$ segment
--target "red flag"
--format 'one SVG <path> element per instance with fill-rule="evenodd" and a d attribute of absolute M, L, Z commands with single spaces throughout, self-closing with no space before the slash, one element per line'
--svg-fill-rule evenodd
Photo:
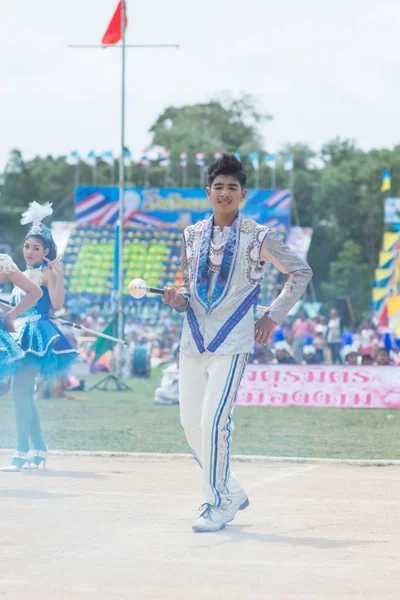
<path fill-rule="evenodd" d="M 112 18 L 108 27 L 102 39 L 102 44 L 107 45 L 115 44 L 119 42 L 122 38 L 121 24 L 122 18 L 122 0 L 120 0 Z M 126 14 L 125 15 L 125 28 L 126 28 L 128 21 Z"/>

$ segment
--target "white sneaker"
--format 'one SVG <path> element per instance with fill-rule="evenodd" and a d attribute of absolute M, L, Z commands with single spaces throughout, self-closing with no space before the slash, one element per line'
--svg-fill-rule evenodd
<path fill-rule="evenodd" d="M 232 520 L 230 510 L 229 512 L 206 503 L 200 506 L 200 510 L 204 510 L 203 511 L 197 521 L 192 526 L 193 531 L 198 532 L 215 532 L 224 528 L 229 519 Z"/>
<path fill-rule="evenodd" d="M 227 523 L 232 521 L 236 515 L 237 511 L 241 511 L 246 509 L 249 505 L 249 500 L 247 495 L 244 490 L 240 490 L 240 491 L 236 493 L 232 493 L 228 496 L 229 504 L 225 511 L 229 513 Z"/>

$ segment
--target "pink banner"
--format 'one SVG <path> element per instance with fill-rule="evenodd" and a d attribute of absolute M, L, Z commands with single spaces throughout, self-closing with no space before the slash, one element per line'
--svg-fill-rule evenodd
<path fill-rule="evenodd" d="M 400 367 L 363 366 L 355 367 L 327 365 L 247 365 L 236 401 L 237 406 L 288 406 L 311 407 L 366 408 L 400 408 Z"/>

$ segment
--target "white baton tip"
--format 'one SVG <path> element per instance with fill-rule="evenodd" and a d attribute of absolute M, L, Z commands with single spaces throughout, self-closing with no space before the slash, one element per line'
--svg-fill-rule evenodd
<path fill-rule="evenodd" d="M 131 281 L 128 286 L 128 291 L 131 296 L 136 299 L 138 299 L 142 298 L 146 295 L 147 289 L 147 288 L 146 284 L 144 280 L 140 278 L 136 278 Z"/>

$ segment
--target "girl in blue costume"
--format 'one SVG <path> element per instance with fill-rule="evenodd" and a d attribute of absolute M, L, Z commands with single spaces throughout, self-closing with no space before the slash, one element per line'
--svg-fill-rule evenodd
<path fill-rule="evenodd" d="M 20 347 L 10 334 L 10 332 L 15 332 L 14 324 L 14 320 L 26 310 L 30 308 L 42 295 L 40 287 L 22 273 L 8 255 L 4 254 L 0 254 L 0 284 L 10 282 L 19 287 L 26 293 L 20 303 L 11 309 L 8 305 L 0 304 L 0 308 L 5 312 L 0 312 L 1 315 L 0 320 L 0 379 L 13 375 L 18 361 L 24 357 L 24 353 Z"/>
<path fill-rule="evenodd" d="M 47 456 L 47 448 L 42 435 L 39 414 L 34 401 L 34 386 L 36 377 L 39 373 L 49 376 L 58 375 L 67 369 L 72 360 L 77 357 L 78 353 L 63 333 L 49 317 L 51 309 L 58 310 L 63 307 L 65 296 L 63 271 L 61 263 L 57 258 L 57 249 L 49 229 L 41 223 L 42 219 L 53 213 L 50 205 L 41 206 L 34 201 L 22 216 L 21 224 L 33 223 L 26 237 L 24 245 L 24 255 L 27 265 L 26 275 L 41 288 L 43 295 L 37 303 L 22 314 L 16 323 L 18 334 L 18 342 L 25 355 L 18 365 L 13 381 L 12 390 L 15 407 L 17 438 L 17 451 L 10 466 L 3 469 L 10 472 L 19 471 L 23 468 L 38 469 L 41 463 L 45 467 Z M 24 291 L 15 286 L 12 296 L 12 303 L 17 304 L 24 297 Z M 33 452 L 30 452 L 29 436 L 33 444 Z"/>

